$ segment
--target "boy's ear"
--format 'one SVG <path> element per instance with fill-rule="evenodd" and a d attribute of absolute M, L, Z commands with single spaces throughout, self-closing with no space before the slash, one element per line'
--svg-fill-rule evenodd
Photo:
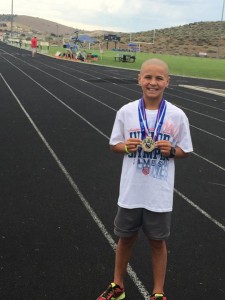
<path fill-rule="evenodd" d="M 141 85 L 140 82 L 141 76 L 139 72 L 138 77 L 138 84 Z"/>
<path fill-rule="evenodd" d="M 168 76 L 167 84 L 166 87 L 168 87 L 170 83 L 170 77 Z"/>

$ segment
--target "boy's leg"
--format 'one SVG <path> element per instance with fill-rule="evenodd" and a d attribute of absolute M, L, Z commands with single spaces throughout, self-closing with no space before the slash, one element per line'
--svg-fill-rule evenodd
<path fill-rule="evenodd" d="M 165 240 L 150 240 L 151 252 L 152 260 L 153 278 L 154 284 L 153 289 L 153 293 L 163 293 L 166 273 L 167 263 L 167 249 Z"/>
<path fill-rule="evenodd" d="M 160 294 L 163 293 L 167 264 L 167 250 L 166 241 L 170 234 L 171 212 L 167 212 L 163 213 L 153 212 L 145 210 L 143 217 L 143 230 L 148 238 L 150 244 L 151 250 L 153 277 L 154 284 L 153 285 L 153 294 L 156 293 Z"/>
<path fill-rule="evenodd" d="M 108 287 L 96 300 L 122 299 L 125 299 L 124 282 L 124 278 L 126 271 L 127 265 L 130 259 L 132 252 L 132 247 L 137 236 L 137 234 L 130 237 L 123 237 L 119 238 L 118 245 L 117 243 L 115 262 L 114 274 L 114 278 L 113 283 L 111 283 Z"/>
<path fill-rule="evenodd" d="M 136 235 L 129 237 L 124 237 L 119 239 L 116 250 L 115 264 L 114 275 L 114 283 L 118 284 L 121 288 L 124 288 L 124 277 L 126 272 L 127 266 L 130 260 L 132 253 L 132 247 L 137 237 L 137 233 Z"/>

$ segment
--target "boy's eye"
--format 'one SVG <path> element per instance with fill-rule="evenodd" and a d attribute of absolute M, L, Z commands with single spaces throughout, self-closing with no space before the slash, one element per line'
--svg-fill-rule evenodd
<path fill-rule="evenodd" d="M 156 80 L 160 80 L 160 81 L 164 79 L 163 77 L 159 76 L 155 77 Z M 144 78 L 150 80 L 154 78 L 151 76 L 144 76 L 146 77 Z"/>

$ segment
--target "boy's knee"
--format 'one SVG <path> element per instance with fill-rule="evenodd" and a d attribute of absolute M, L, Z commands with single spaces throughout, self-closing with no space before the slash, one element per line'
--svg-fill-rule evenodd
<path fill-rule="evenodd" d="M 158 250 L 159 249 L 166 248 L 166 244 L 165 240 L 149 240 L 150 245 L 152 249 Z"/>
<path fill-rule="evenodd" d="M 121 244 L 121 246 L 125 246 L 125 247 L 127 246 L 128 247 L 133 245 L 136 240 L 138 236 L 136 233 L 135 235 L 133 235 L 129 237 L 120 237 L 118 244 Z"/>

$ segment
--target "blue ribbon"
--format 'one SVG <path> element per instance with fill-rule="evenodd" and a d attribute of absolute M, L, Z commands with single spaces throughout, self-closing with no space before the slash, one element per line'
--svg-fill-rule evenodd
<path fill-rule="evenodd" d="M 160 133 L 164 121 L 166 110 L 166 102 L 163 98 L 160 103 L 156 119 L 154 127 L 154 131 L 153 140 L 156 141 L 157 141 L 159 133 Z M 142 97 L 139 102 L 138 111 L 139 115 L 139 119 L 141 131 L 142 140 L 146 138 L 146 136 L 149 136 L 148 124 L 147 119 L 144 102 L 144 98 Z"/>

